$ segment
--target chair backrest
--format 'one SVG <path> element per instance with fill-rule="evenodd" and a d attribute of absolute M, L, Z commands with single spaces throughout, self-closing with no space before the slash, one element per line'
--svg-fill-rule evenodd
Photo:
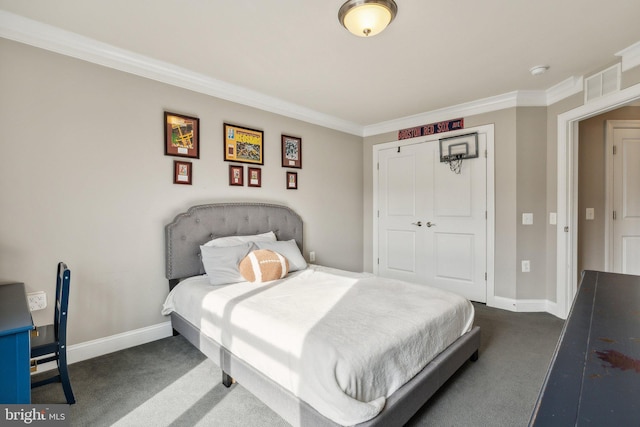
<path fill-rule="evenodd" d="M 58 342 L 62 345 L 66 345 L 67 317 L 70 280 L 70 271 L 64 262 L 59 262 L 57 269 L 56 296 L 55 303 L 54 323 L 55 337 Z"/>

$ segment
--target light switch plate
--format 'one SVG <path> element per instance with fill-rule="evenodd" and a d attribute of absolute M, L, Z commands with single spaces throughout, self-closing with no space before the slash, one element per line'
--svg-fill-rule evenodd
<path fill-rule="evenodd" d="M 549 215 L 549 223 L 552 225 L 557 225 L 557 213 L 555 212 L 550 212 Z"/>
<path fill-rule="evenodd" d="M 522 224 L 525 225 L 532 225 L 533 223 L 533 213 L 523 213 L 522 216 Z"/>
<path fill-rule="evenodd" d="M 595 217 L 594 208 L 586 208 L 586 220 L 594 220 Z"/>

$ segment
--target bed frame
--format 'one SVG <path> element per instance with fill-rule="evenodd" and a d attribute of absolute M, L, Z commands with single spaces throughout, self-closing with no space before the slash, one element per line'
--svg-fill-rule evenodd
<path fill-rule="evenodd" d="M 256 203 L 226 203 L 195 206 L 180 214 L 165 228 L 166 258 L 166 275 L 171 290 L 181 279 L 204 273 L 200 257 L 200 245 L 214 238 L 237 235 L 249 235 L 273 231 L 279 240 L 295 240 L 302 252 L 303 246 L 303 224 L 300 216 L 290 209 L 279 205 Z M 171 319 L 173 330 L 182 335 L 193 345 L 220 367 L 223 373 L 222 383 L 229 388 L 233 378 L 293 426 L 338 426 L 292 394 L 212 340 L 200 333 L 198 328 L 176 313 L 171 313 Z M 444 383 L 468 360 L 477 360 L 480 343 L 480 329 L 476 327 L 461 337 L 428 364 L 423 370 L 388 398 L 384 409 L 373 419 L 357 426 L 400 426 L 405 424 Z"/>

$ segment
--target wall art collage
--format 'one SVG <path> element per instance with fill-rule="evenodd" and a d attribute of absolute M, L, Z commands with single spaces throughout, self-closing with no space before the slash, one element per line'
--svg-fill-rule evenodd
<path fill-rule="evenodd" d="M 229 186 L 241 186 L 256 187 L 262 187 L 262 170 L 260 166 L 264 166 L 264 135 L 263 131 L 236 125 L 224 123 L 223 129 L 224 133 L 223 138 L 224 161 L 230 162 L 229 169 Z M 165 155 L 185 158 L 200 159 L 200 141 L 199 118 L 164 111 Z M 281 134 L 281 166 L 285 168 L 302 169 L 302 138 Z M 180 184 L 191 185 L 193 181 L 193 163 L 185 160 L 174 160 L 173 180 L 174 184 Z M 286 189 L 298 189 L 298 173 L 293 171 L 286 171 Z M 247 173 L 245 181 L 244 164 L 247 164 Z"/>

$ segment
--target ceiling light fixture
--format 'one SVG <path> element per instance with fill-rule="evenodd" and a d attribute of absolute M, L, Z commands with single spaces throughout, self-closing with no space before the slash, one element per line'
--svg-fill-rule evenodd
<path fill-rule="evenodd" d="M 397 4 L 392 0 L 348 0 L 339 10 L 338 17 L 341 24 L 354 35 L 362 37 L 368 37 L 373 36 L 383 31 L 393 20 L 397 13 Z"/>
<path fill-rule="evenodd" d="M 541 65 L 533 67 L 529 70 L 533 76 L 537 76 L 545 73 L 550 67 L 546 65 Z"/>

